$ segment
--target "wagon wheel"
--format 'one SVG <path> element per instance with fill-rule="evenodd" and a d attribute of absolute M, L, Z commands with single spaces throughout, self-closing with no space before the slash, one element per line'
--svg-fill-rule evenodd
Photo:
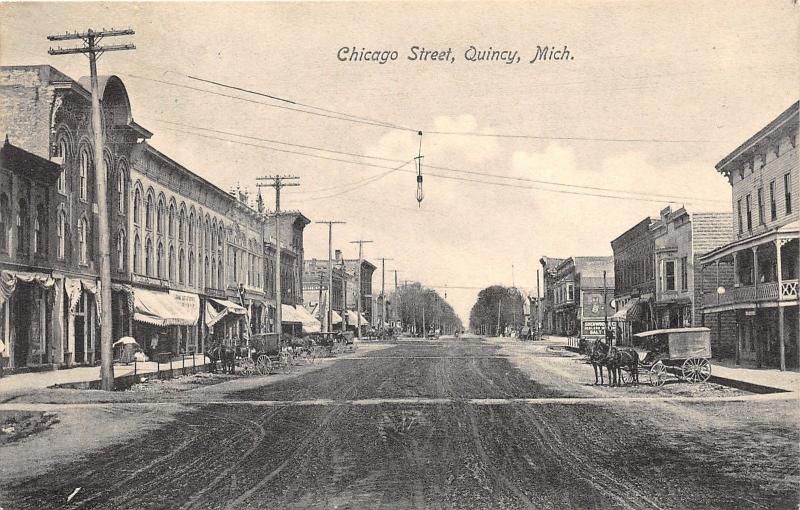
<path fill-rule="evenodd" d="M 650 385 L 659 387 L 664 385 L 666 374 L 666 368 L 661 361 L 657 361 L 650 369 L 649 373 Z"/>
<path fill-rule="evenodd" d="M 258 357 L 256 364 L 256 368 L 261 375 L 269 375 L 272 371 L 272 362 L 268 355 L 263 354 Z"/>
<path fill-rule="evenodd" d="M 256 373 L 256 369 L 255 364 L 252 359 L 247 358 L 242 361 L 242 371 L 243 375 L 247 376 L 251 376 Z"/>
<path fill-rule="evenodd" d="M 685 379 L 693 383 L 701 382 L 705 382 L 710 378 L 711 372 L 711 366 L 707 359 L 699 358 L 690 358 L 685 360 L 682 366 L 682 374 Z"/>
<path fill-rule="evenodd" d="M 623 384 L 628 385 L 633 383 L 634 382 L 633 378 L 633 374 L 629 370 L 623 369 L 620 372 L 620 376 L 623 383 Z"/>

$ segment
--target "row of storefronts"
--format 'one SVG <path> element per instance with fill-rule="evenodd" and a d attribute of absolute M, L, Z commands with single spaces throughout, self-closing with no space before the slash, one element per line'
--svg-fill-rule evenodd
<path fill-rule="evenodd" d="M 800 255 L 798 248 L 800 177 L 798 170 L 798 148 L 799 103 L 795 103 L 717 164 L 716 169 L 731 184 L 731 212 L 713 213 L 665 207 L 656 218 L 645 218 L 610 242 L 613 252 L 613 309 L 610 336 L 619 344 L 632 346 L 635 333 L 656 329 L 705 326 L 710 329 L 713 356 L 746 365 L 780 368 L 800 368 L 800 321 L 798 317 L 798 270 Z M 541 261 L 544 272 L 543 325 L 545 333 L 566 335 L 597 336 L 581 325 L 582 315 L 578 310 L 586 303 L 570 260 L 543 257 Z"/>
<path fill-rule="evenodd" d="M 254 334 L 278 331 L 276 306 L 283 306 L 283 331 L 293 331 L 300 322 L 292 313 L 302 306 L 303 230 L 310 220 L 297 211 L 286 211 L 278 218 L 267 210 L 261 197 L 256 201 L 240 189 L 225 192 L 148 144 L 152 133 L 134 121 L 125 84 L 117 77 L 99 77 L 105 146 L 104 165 L 107 177 L 107 197 L 96 197 L 93 140 L 90 125 L 90 98 L 85 79 L 75 80 L 50 66 L 0 66 L 0 93 L 5 107 L 0 112 L 0 130 L 6 134 L 0 164 L 0 360 L 5 368 L 19 369 L 52 366 L 92 365 L 99 361 L 99 331 L 103 320 L 111 322 L 113 342 L 131 336 L 153 357 L 205 351 L 213 343 L 245 343 Z M 99 300 L 97 199 L 106 199 L 109 214 L 112 284 L 112 317 L 101 317 Z M 276 272 L 281 271 L 282 296 L 274 295 Z M 277 250 L 281 250 L 281 268 L 275 268 Z M 298 314 L 308 321 L 305 309 Z"/>

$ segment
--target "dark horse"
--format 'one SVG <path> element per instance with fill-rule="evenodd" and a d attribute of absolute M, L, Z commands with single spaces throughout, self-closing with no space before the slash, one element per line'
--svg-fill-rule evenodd
<path fill-rule="evenodd" d="M 610 350 L 608 344 L 598 339 L 593 342 L 588 348 L 588 358 L 594 370 L 595 376 L 595 385 L 599 384 L 604 385 L 603 374 L 603 367 L 607 367 L 609 374 L 609 381 L 612 381 L 612 368 L 607 364 Z"/>
<path fill-rule="evenodd" d="M 625 369 L 631 374 L 632 381 L 637 384 L 639 383 L 638 372 L 639 359 L 638 354 L 634 349 L 626 348 L 618 348 L 611 346 L 606 359 L 606 364 L 611 375 L 611 386 L 621 386 L 622 378 L 622 370 Z"/>
<path fill-rule="evenodd" d="M 233 347 L 221 344 L 212 347 L 208 353 L 211 363 L 210 362 L 212 374 L 216 372 L 216 362 L 221 360 L 222 373 L 234 374 L 235 370 L 235 351 Z"/>

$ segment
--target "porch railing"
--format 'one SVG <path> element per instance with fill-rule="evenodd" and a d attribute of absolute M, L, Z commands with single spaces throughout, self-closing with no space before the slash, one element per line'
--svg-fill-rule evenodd
<path fill-rule="evenodd" d="M 762 283 L 757 286 L 741 286 L 725 293 L 719 295 L 715 292 L 708 292 L 703 294 L 702 299 L 702 305 L 706 307 L 735 304 L 736 303 L 751 303 L 767 301 L 773 301 L 796 300 L 798 297 L 798 279 L 782 281 L 780 285 L 776 282 L 772 282 Z"/>

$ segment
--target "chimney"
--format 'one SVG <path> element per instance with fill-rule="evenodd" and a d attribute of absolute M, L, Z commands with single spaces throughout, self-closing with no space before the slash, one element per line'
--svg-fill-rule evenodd
<path fill-rule="evenodd" d="M 341 250 L 337 249 L 336 251 L 335 249 L 335 260 L 337 261 L 341 261 L 342 259 L 342 254 Z"/>

